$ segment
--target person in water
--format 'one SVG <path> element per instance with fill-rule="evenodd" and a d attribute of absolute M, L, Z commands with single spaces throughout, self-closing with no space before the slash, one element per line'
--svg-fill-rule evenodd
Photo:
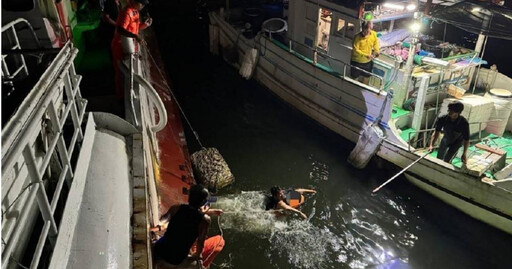
<path fill-rule="evenodd" d="M 304 213 L 290 205 L 290 201 L 287 201 L 286 197 L 286 193 L 278 186 L 271 187 L 271 195 L 268 199 L 266 206 L 266 210 L 284 210 L 294 212 L 299 214 L 302 218 L 306 219 L 308 217 Z M 316 190 L 306 189 L 297 189 L 294 191 L 300 195 L 300 196 L 304 193 L 316 193 Z"/>
<path fill-rule="evenodd" d="M 161 265 L 166 268 L 166 263 L 175 266 L 182 266 L 189 265 L 195 261 L 202 264 L 203 268 L 208 268 L 216 256 L 222 249 L 225 243 L 224 239 L 219 235 L 208 238 L 206 238 L 211 221 L 209 216 L 219 216 L 224 212 L 220 209 L 210 209 L 207 203 L 209 192 L 201 185 L 195 185 L 190 188 L 189 193 L 188 204 L 181 204 L 172 206 L 167 213 L 161 217 L 161 221 L 169 220 L 168 226 L 164 236 L 157 241 L 154 248 L 156 257 Z M 165 263 L 160 262 L 163 260 Z"/>
<path fill-rule="evenodd" d="M 456 101 L 448 104 L 448 114 L 438 118 L 436 123 L 435 128 L 429 147 L 430 153 L 433 149 L 433 145 L 439 136 L 441 130 L 445 133 L 439 145 L 437 156 L 438 159 L 441 159 L 450 164 L 457 152 L 462 145 L 464 146 L 463 152 L 461 158 L 461 160 L 465 165 L 467 161 L 467 152 L 469 145 L 469 123 L 464 117 L 460 115 L 464 108 L 464 105 L 460 102 Z"/>

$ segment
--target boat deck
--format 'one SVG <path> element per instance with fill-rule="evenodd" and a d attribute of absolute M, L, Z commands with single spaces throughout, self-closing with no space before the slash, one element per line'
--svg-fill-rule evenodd
<path fill-rule="evenodd" d="M 489 133 L 484 130 L 481 133 L 479 139 L 479 134 L 476 134 L 470 137 L 471 144 L 468 150 L 468 158 L 475 155 L 482 155 L 485 151 L 475 146 L 477 144 L 483 144 L 492 148 L 498 149 L 502 150 L 506 152 L 506 164 L 512 163 L 512 133 L 508 131 L 502 136 L 498 136 L 494 134 Z M 413 112 L 394 106 L 392 112 L 391 118 L 395 119 L 412 114 Z M 404 141 L 408 141 L 409 139 L 417 130 L 410 128 L 401 129 L 400 136 Z M 452 162 L 455 167 L 462 168 L 462 162 L 460 158 L 461 150 L 456 156 Z M 494 179 L 493 175 L 489 170 L 484 173 L 487 177 Z M 437 156 L 437 150 L 435 150 L 430 154 L 433 158 Z"/>

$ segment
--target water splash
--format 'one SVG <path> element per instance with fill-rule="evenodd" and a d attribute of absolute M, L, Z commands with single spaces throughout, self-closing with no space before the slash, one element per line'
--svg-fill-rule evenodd
<path fill-rule="evenodd" d="M 276 220 L 274 217 L 273 213 L 266 211 L 264 207 L 265 196 L 263 192 L 253 191 L 246 192 L 242 192 L 239 194 L 228 195 L 223 197 L 219 197 L 217 203 L 213 205 L 217 208 L 221 208 L 225 213 L 222 217 L 222 225 L 223 229 L 232 229 L 240 232 L 258 234 L 270 234 Z"/>
<path fill-rule="evenodd" d="M 417 239 L 413 233 L 404 229 L 406 218 L 405 209 L 395 203 L 384 203 L 382 208 L 369 207 L 365 208 L 364 204 L 360 204 L 356 207 L 350 197 L 346 197 L 339 204 L 335 204 L 332 208 L 326 205 L 322 208 L 316 208 L 316 199 L 312 203 L 312 208 L 308 220 L 297 219 L 296 216 L 278 217 L 264 209 L 265 193 L 258 191 L 251 191 L 220 197 L 214 207 L 222 208 L 225 212 L 222 218 L 222 228 L 237 233 L 251 234 L 269 243 L 265 252 L 270 262 L 277 268 L 285 261 L 285 268 L 363 268 L 367 267 L 384 268 L 392 264 L 407 265 L 406 257 L 407 249 L 413 245 Z"/>

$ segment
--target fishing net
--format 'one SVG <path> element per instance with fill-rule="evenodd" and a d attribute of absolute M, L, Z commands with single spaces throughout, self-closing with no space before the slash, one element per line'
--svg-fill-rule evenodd
<path fill-rule="evenodd" d="M 214 190 L 223 188 L 230 184 L 234 181 L 234 177 L 229 168 L 227 163 L 216 148 L 204 148 L 191 155 L 191 158 L 195 177 L 198 183 L 201 184 L 211 190 Z"/>

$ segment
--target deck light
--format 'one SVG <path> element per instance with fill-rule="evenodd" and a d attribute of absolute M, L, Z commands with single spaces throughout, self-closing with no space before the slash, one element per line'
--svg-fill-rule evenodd
<path fill-rule="evenodd" d="M 416 10 L 417 6 L 415 5 L 417 4 L 411 3 L 407 5 L 406 8 L 408 11 L 412 11 Z"/>
<path fill-rule="evenodd" d="M 406 8 L 402 5 L 393 3 L 384 3 L 383 6 L 387 8 L 392 9 L 403 11 Z"/>
<path fill-rule="evenodd" d="M 418 33 L 421 27 L 420 23 L 416 22 L 412 23 L 414 24 L 411 24 L 410 28 L 414 33 Z"/>

